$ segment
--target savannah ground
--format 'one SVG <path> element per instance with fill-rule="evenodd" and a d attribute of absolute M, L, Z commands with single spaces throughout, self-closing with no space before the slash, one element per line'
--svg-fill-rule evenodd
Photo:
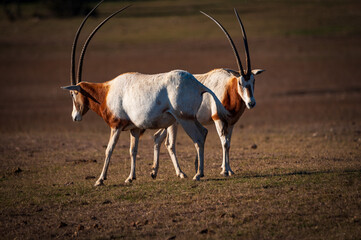
<path fill-rule="evenodd" d="M 108 179 L 103 187 L 92 187 L 102 168 L 105 149 L 110 131 L 104 122 L 93 112 L 89 112 L 80 123 L 72 123 L 70 116 L 72 107 L 69 95 L 59 87 L 69 84 L 70 50 L 72 40 L 81 18 L 60 19 L 32 17 L 35 5 L 27 5 L 23 8 L 25 19 L 10 23 L 1 15 L 0 56 L 1 81 L 0 108 L 0 232 L 2 239 L 48 239 L 52 238 L 109 239 L 354 239 L 361 239 L 361 67 L 361 5 L 359 1 L 328 0 L 323 1 L 201 1 L 197 4 L 192 1 L 140 1 L 104 26 L 90 44 L 84 67 L 84 81 L 102 82 L 113 78 L 121 73 L 132 71 L 155 73 L 184 68 L 192 73 L 202 73 L 218 67 L 237 68 L 227 40 L 216 25 L 197 11 L 202 10 L 214 15 L 228 30 L 240 47 L 240 30 L 232 11 L 232 7 L 237 7 L 247 30 L 253 68 L 263 68 L 268 71 L 257 77 L 255 93 L 257 104 L 254 110 L 247 110 L 234 129 L 231 148 L 231 166 L 236 175 L 227 178 L 219 175 L 222 155 L 220 143 L 214 127 L 210 125 L 205 150 L 205 178 L 198 182 L 193 182 L 195 150 L 191 141 L 181 129 L 177 141 L 177 153 L 182 168 L 188 175 L 189 179 L 178 179 L 164 146 L 162 150 L 159 174 L 156 180 L 151 179 L 150 170 L 153 156 L 152 131 L 148 131 L 141 137 L 137 162 L 137 180 L 130 185 L 123 184 L 130 171 L 128 132 L 122 133 L 110 165 Z M 109 2 L 100 7 L 100 18 L 91 18 L 81 39 L 104 17 L 126 3 Z"/>

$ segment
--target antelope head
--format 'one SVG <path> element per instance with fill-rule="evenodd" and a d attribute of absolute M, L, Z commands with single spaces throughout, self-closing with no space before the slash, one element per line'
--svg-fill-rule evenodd
<path fill-rule="evenodd" d="M 86 21 L 89 17 L 94 11 L 104 0 L 102 0 L 91 10 L 83 20 L 78 29 L 75 35 L 72 47 L 71 58 L 71 62 L 70 79 L 71 85 L 63 87 L 62 88 L 69 91 L 72 98 L 73 106 L 72 117 L 73 121 L 81 121 L 83 116 L 89 109 L 89 99 L 96 100 L 88 93 L 82 88 L 82 69 L 85 53 L 90 41 L 94 35 L 100 28 L 104 24 L 110 19 L 117 14 L 121 12 L 132 5 L 129 5 L 115 12 L 102 21 L 91 33 L 86 40 L 84 44 L 80 55 L 78 65 L 77 78 L 75 72 L 75 55 L 77 43 L 80 33 Z"/>
<path fill-rule="evenodd" d="M 82 117 L 89 109 L 87 102 L 87 100 L 83 94 L 81 92 L 81 86 L 79 85 L 72 85 L 70 86 L 62 87 L 62 88 L 70 91 L 70 96 L 71 94 L 73 104 L 72 117 L 73 121 L 81 121 L 82 119 Z"/>
<path fill-rule="evenodd" d="M 226 30 L 217 20 L 205 13 L 200 12 L 215 22 L 222 30 L 225 34 L 229 41 L 234 53 L 238 67 L 239 73 L 237 77 L 238 83 L 238 93 L 242 99 L 245 103 L 248 109 L 252 109 L 256 105 L 256 101 L 254 95 L 255 78 L 254 76 L 263 72 L 265 70 L 257 69 L 251 70 L 251 64 L 247 39 L 243 24 L 235 8 L 234 10 L 235 14 L 240 25 L 242 32 L 243 40 L 245 49 L 246 57 L 247 69 L 245 70 L 243 69 L 241 61 L 237 50 L 232 39 Z"/>

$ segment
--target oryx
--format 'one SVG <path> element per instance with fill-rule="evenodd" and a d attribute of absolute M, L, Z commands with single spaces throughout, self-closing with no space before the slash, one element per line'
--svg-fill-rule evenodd
<path fill-rule="evenodd" d="M 223 121 L 218 114 L 216 106 L 209 96 L 205 96 L 197 113 L 197 120 L 202 124 L 209 124 L 214 122 L 222 144 L 223 154 L 222 169 L 221 174 L 226 176 L 234 174 L 229 165 L 229 151 L 233 127 L 242 115 L 246 108 L 251 109 L 255 107 L 256 103 L 254 95 L 255 75 L 262 73 L 265 70 L 257 69 L 252 70 L 247 39 L 243 24 L 235 8 L 234 11 L 241 28 L 246 55 L 247 68 L 244 70 L 237 50 L 232 39 L 226 30 L 217 20 L 205 13 L 200 12 L 212 20 L 222 29 L 229 41 L 234 53 L 238 67 L 238 71 L 220 68 L 216 69 L 204 74 L 195 74 L 194 76 L 203 84 L 214 92 L 231 115 L 228 122 Z M 154 134 L 154 160 L 152 168 L 151 177 L 156 178 L 159 166 L 159 154 L 161 143 L 166 139 L 165 143 L 175 168 L 177 176 L 185 176 L 179 166 L 175 151 L 175 143 L 177 132 L 177 126 L 176 123 L 165 129 L 161 129 Z M 197 165 L 197 157 L 196 159 L 196 167 Z"/>
<path fill-rule="evenodd" d="M 72 120 L 81 121 L 84 114 L 90 109 L 102 117 L 111 129 L 110 139 L 106 150 L 104 166 L 101 174 L 95 185 L 102 185 L 106 177 L 111 156 L 121 131 L 130 130 L 130 140 L 131 170 L 126 182 L 130 182 L 136 178 L 135 171 L 135 166 L 139 136 L 147 129 L 167 128 L 177 121 L 184 129 L 194 143 L 199 161 L 197 172 L 193 179 L 198 181 L 203 175 L 204 143 L 208 131 L 196 120 L 196 115 L 201 104 L 203 94 L 211 96 L 215 103 L 218 115 L 226 124 L 228 112 L 222 105 L 214 93 L 202 84 L 190 73 L 180 70 L 176 70 L 164 73 L 150 75 L 138 73 L 124 73 L 109 81 L 100 83 L 83 82 L 81 78 L 83 59 L 89 42 L 100 27 L 113 16 L 127 8 L 127 6 L 111 15 L 98 25 L 88 37 L 83 47 L 79 60 L 77 78 L 75 78 L 75 69 L 74 58 L 78 37 L 85 22 L 93 11 L 99 6 L 100 2 L 84 19 L 76 33 L 72 48 L 71 67 L 71 85 L 63 88 L 69 90 L 73 101 Z"/>

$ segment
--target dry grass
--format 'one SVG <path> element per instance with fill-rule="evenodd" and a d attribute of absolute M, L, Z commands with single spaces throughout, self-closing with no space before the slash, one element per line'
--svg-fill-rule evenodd
<path fill-rule="evenodd" d="M 352 139 L 359 136 L 358 127 L 354 126 L 347 129 L 336 128 L 331 131 L 301 132 L 279 128 L 272 131 L 266 128 L 255 130 L 251 128 L 236 129 L 232 152 L 232 166 L 237 175 L 229 178 L 219 177 L 221 153 L 214 129 L 210 133 L 206 153 L 206 178 L 200 182 L 194 182 L 188 179 L 182 180 L 176 178 L 169 159 L 163 149 L 160 173 L 157 180 L 152 180 L 149 175 L 152 158 L 151 138 L 146 135 L 142 138 L 137 168 L 137 180 L 131 185 L 122 184 L 129 171 L 127 135 L 123 135 L 112 161 L 106 187 L 96 188 L 92 186 L 101 169 L 103 148 L 107 136 L 103 135 L 97 141 L 94 134 L 60 135 L 53 137 L 38 135 L 21 135 L 8 137 L 6 141 L 17 144 L 2 150 L 1 195 L 1 230 L 7 238 L 28 236 L 69 238 L 76 235 L 80 238 L 153 238 L 162 239 L 174 236 L 178 239 L 193 238 L 217 238 L 318 239 L 322 238 L 347 239 L 360 237 L 360 198 L 361 184 L 360 141 Z M 187 137 L 182 131 L 178 140 L 178 151 L 182 167 L 190 177 L 194 171 L 192 166 L 194 151 Z M 84 137 L 95 138 L 91 141 L 82 141 Z M 19 165 L 22 171 L 14 173 Z M 250 148 L 256 142 L 257 149 Z M 47 148 L 51 143 L 52 149 Z"/>

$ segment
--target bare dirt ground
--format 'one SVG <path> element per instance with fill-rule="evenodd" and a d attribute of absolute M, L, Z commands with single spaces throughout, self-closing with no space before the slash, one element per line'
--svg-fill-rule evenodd
<path fill-rule="evenodd" d="M 80 123 L 72 123 L 70 116 L 72 107 L 70 97 L 59 86 L 68 85 L 69 55 L 73 31 L 80 20 L 30 20 L 12 23 L 1 22 L 5 35 L 0 37 L 1 48 L 0 65 L 1 72 L 0 111 L 0 233 L 3 239 L 48 239 L 52 238 L 111 239 L 361 239 L 361 67 L 361 31 L 320 34 L 277 34 L 270 31 L 264 34 L 252 29 L 263 24 L 247 25 L 246 19 L 252 20 L 262 7 L 245 5 L 253 10 L 243 20 L 249 33 L 250 48 L 253 67 L 268 70 L 257 78 L 255 93 L 257 104 L 255 109 L 246 111 L 234 130 L 231 148 L 231 166 L 236 174 L 227 178 L 219 175 L 222 155 L 220 143 L 214 127 L 210 125 L 205 152 L 205 178 L 199 182 L 177 178 L 166 150 L 162 148 L 159 175 L 155 181 L 149 175 L 153 156 L 152 129 L 143 135 L 139 146 L 137 166 L 137 180 L 130 185 L 123 184 L 130 170 L 129 153 L 129 136 L 127 132 L 122 133 L 111 162 L 109 175 L 104 187 L 92 187 L 102 168 L 104 153 L 110 131 L 104 122 L 93 112 L 89 112 Z M 105 39 L 95 42 L 86 59 L 83 80 L 94 82 L 106 81 L 123 72 L 134 71 L 152 74 L 181 68 L 197 74 L 219 67 L 236 68 L 230 48 L 222 33 L 216 27 L 209 38 L 193 37 L 166 41 L 154 39 L 134 43 L 130 40 L 121 44 Z M 192 142 L 181 130 L 177 142 L 177 151 L 181 166 L 189 177 L 193 177 L 195 152 Z M 347 0 L 345 15 L 360 21 L 352 13 L 359 3 Z M 40 32 L 51 25 L 54 29 L 47 34 Z M 238 27 L 233 19 L 226 24 Z M 158 23 L 162 29 L 170 26 Z M 171 19 L 176 26 L 180 20 Z M 142 22 L 150 19 L 134 18 Z M 192 18 L 184 15 L 181 19 Z M 115 21 L 120 24 L 121 18 Z"/>

